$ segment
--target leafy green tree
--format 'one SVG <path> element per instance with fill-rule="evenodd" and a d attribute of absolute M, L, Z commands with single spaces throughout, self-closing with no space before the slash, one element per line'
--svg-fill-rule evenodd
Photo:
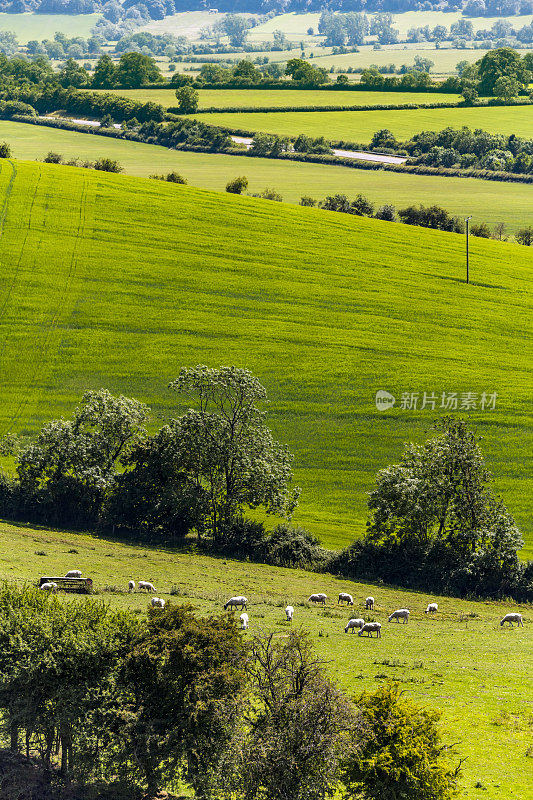
<path fill-rule="evenodd" d="M 199 96 L 198 91 L 189 85 L 185 85 L 176 90 L 176 96 L 178 100 L 179 113 L 188 114 L 194 113 L 198 110 L 199 102 Z"/>
<path fill-rule="evenodd" d="M 17 468 L 21 489 L 29 508 L 49 522 L 69 520 L 74 523 L 97 520 L 105 496 L 121 468 L 121 464 L 135 445 L 145 437 L 144 425 L 148 417 L 148 408 L 136 400 L 121 396 L 115 397 L 105 390 L 86 392 L 72 420 L 57 420 L 45 424 L 34 440 L 22 447 L 17 456 Z"/>
<path fill-rule="evenodd" d="M 480 82 L 479 83 L 479 91 L 481 94 L 490 95 L 494 93 L 495 87 L 499 78 L 507 78 L 514 79 L 518 84 L 520 88 L 527 86 L 530 79 L 530 73 L 520 55 L 514 50 L 510 48 L 501 48 L 488 51 L 482 59 L 477 63 Z"/>
<path fill-rule="evenodd" d="M 49 777 L 54 744 L 59 743 L 61 755 L 61 770 L 64 777 L 79 774 L 82 767 L 79 743 L 87 736 L 87 721 L 98 699 L 138 632 L 138 622 L 130 612 L 111 611 L 105 603 L 84 601 L 64 603 L 31 587 L 22 588 L 5 584 L 0 590 L 0 706 L 8 716 L 12 749 L 18 749 L 23 732 L 27 747 L 40 754 L 44 768 Z"/>
<path fill-rule="evenodd" d="M 262 77 L 262 73 L 256 68 L 252 62 L 246 59 L 243 59 L 237 63 L 233 69 L 233 78 L 249 83 L 258 83 Z"/>
<path fill-rule="evenodd" d="M 351 213 L 360 216 L 372 216 L 374 208 L 373 204 L 365 197 L 359 193 L 350 205 Z"/>
<path fill-rule="evenodd" d="M 265 414 L 257 405 L 266 400 L 266 390 L 248 370 L 231 367 L 211 369 L 206 366 L 200 366 L 190 369 L 182 369 L 177 379 L 169 384 L 180 396 L 191 396 L 196 399 L 197 409 L 191 409 L 173 422 L 174 433 L 181 453 L 183 467 L 199 486 L 203 487 L 208 502 L 213 536 L 217 539 L 234 518 L 241 515 L 245 507 L 255 508 L 263 506 L 269 514 L 290 517 L 296 507 L 299 490 L 290 488 L 293 476 L 291 465 L 293 458 L 286 447 L 276 441 L 264 423 Z"/>
<path fill-rule="evenodd" d="M 515 77 L 501 76 L 494 82 L 493 92 L 495 96 L 506 100 L 510 100 L 518 95 L 520 88 L 519 83 Z"/>
<path fill-rule="evenodd" d="M 70 87 L 79 88 L 87 86 L 90 84 L 90 78 L 88 72 L 73 59 L 69 58 L 62 67 L 59 73 L 59 82 L 66 88 Z"/>
<path fill-rule="evenodd" d="M 529 246 L 533 245 L 533 226 L 529 226 L 516 231 L 515 237 L 518 243 L 522 245 Z"/>
<path fill-rule="evenodd" d="M 250 27 L 250 23 L 244 16 L 230 13 L 225 15 L 224 19 L 219 24 L 222 31 L 229 39 L 229 43 L 234 47 L 241 47 L 243 46 L 248 35 L 248 31 Z"/>
<path fill-rule="evenodd" d="M 247 189 L 248 185 L 248 179 L 244 176 L 240 176 L 228 182 L 226 186 L 226 192 L 236 194 L 240 194 Z"/>
<path fill-rule="evenodd" d="M 451 763 L 452 749 L 443 744 L 437 724 L 440 718 L 439 711 L 421 709 L 403 697 L 398 684 L 389 682 L 373 693 L 362 695 L 358 702 L 361 718 L 360 734 L 355 748 L 344 761 L 342 778 L 349 797 L 365 800 L 412 800 L 419 797 L 425 800 L 450 800 L 456 793 L 460 764 L 454 767 Z"/>
<path fill-rule="evenodd" d="M 109 525 L 116 525 L 123 528 L 175 537 L 184 537 L 193 527 L 202 534 L 209 511 L 203 488 L 192 479 L 182 465 L 180 445 L 171 426 L 164 426 L 153 436 L 139 442 L 121 462 L 125 470 L 114 479 L 104 512 L 105 522 Z"/>
<path fill-rule="evenodd" d="M 285 73 L 291 76 L 294 81 L 302 84 L 311 85 L 318 85 L 326 83 L 330 80 L 326 70 L 322 68 L 317 68 L 303 59 L 293 58 L 288 61 L 286 66 Z"/>
<path fill-rule="evenodd" d="M 171 607 L 163 611 L 151 609 L 147 633 L 140 636 L 136 645 L 125 659 L 117 680 L 120 698 L 110 724 L 118 747 L 112 755 L 117 773 L 141 778 L 153 797 L 165 781 L 182 777 L 192 785 L 198 798 L 209 798 L 211 784 L 221 779 L 220 772 L 228 767 L 226 756 L 231 745 L 241 712 L 241 698 L 245 683 L 245 648 L 233 617 L 226 615 L 199 620 L 193 615 L 190 607 Z"/>
<path fill-rule="evenodd" d="M 104 54 L 99 59 L 95 67 L 91 84 L 95 88 L 112 88 L 115 84 L 117 70 L 113 61 L 108 54 Z"/>
<path fill-rule="evenodd" d="M 123 172 L 124 168 L 120 165 L 118 161 L 111 159 L 107 157 L 103 157 L 96 160 L 94 164 L 94 169 L 96 170 L 108 172 L 117 174 Z"/>
<path fill-rule="evenodd" d="M 337 788 L 340 756 L 351 751 L 353 733 L 357 727 L 355 709 L 344 695 L 326 676 L 324 666 L 313 653 L 307 633 L 291 632 L 287 639 L 281 639 L 276 635 L 256 636 L 251 644 L 247 667 L 249 686 L 253 698 L 243 750 L 243 768 L 240 776 L 244 797 L 251 800 L 267 797 L 271 800 L 314 800 L 332 795 Z"/>
<path fill-rule="evenodd" d="M 5 141 L 0 143 L 0 158 L 10 158 L 12 154 L 10 145 L 6 142 Z"/>
<path fill-rule="evenodd" d="M 162 77 L 158 67 L 153 58 L 142 53 L 132 52 L 121 54 L 115 73 L 116 84 L 124 88 L 138 88 L 145 84 L 156 83 L 162 81 Z"/>

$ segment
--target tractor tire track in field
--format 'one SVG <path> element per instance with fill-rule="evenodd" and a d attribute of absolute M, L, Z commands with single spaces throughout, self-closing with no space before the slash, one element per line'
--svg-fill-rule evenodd
<path fill-rule="evenodd" d="M 41 180 L 41 170 L 39 166 L 38 176 L 30 205 L 28 217 L 28 222 L 19 253 L 19 257 L 3 303 L 0 309 L 0 322 L 10 300 L 18 279 L 24 251 L 31 227 L 31 222 L 32 214 Z M 0 229 L 0 237 L 4 232 L 5 219 L 7 215 L 7 197 L 6 202 L 5 210 Z M 3 337 L 2 348 L 0 351 L 0 365 L 7 343 L 7 337 Z M 13 182 L 16 175 L 16 168 L 12 180 Z"/>
<path fill-rule="evenodd" d="M 70 292 L 76 271 L 80 241 L 86 223 L 87 201 L 87 180 L 84 180 L 79 205 L 79 216 L 68 271 L 54 311 L 48 324 L 42 326 L 45 332 L 44 338 L 33 359 L 34 368 L 24 396 L 20 401 L 13 414 L 8 421 L 8 425 L 13 426 L 19 421 L 28 402 L 30 397 L 34 394 L 39 378 L 43 373 L 44 362 L 47 354 L 52 336 L 58 326 L 60 316 Z"/>

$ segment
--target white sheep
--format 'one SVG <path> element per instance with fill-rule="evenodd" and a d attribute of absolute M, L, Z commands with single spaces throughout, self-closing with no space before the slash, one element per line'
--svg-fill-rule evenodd
<path fill-rule="evenodd" d="M 57 590 L 58 586 L 57 583 L 53 582 L 45 582 L 38 588 L 43 591 L 53 591 Z"/>
<path fill-rule="evenodd" d="M 438 603 L 434 602 L 429 604 L 428 605 L 425 611 L 426 614 L 438 612 Z"/>
<path fill-rule="evenodd" d="M 523 626 L 523 616 L 519 613 L 509 613 L 504 616 L 499 625 L 502 626 L 507 622 L 509 623 L 510 627 L 513 627 L 513 622 L 517 623 L 518 627 Z"/>
<path fill-rule="evenodd" d="M 68 578 L 81 578 L 82 576 L 82 571 L 80 570 L 71 570 L 66 573 L 65 577 Z"/>
<path fill-rule="evenodd" d="M 151 582 L 145 581 L 139 581 L 138 584 L 139 590 L 145 590 L 149 592 L 155 592 L 156 590 L 154 586 Z"/>
<path fill-rule="evenodd" d="M 374 608 L 374 597 L 370 596 L 368 596 L 365 601 L 365 609 L 368 610 L 373 610 Z"/>
<path fill-rule="evenodd" d="M 404 624 L 408 623 L 410 613 L 408 609 L 398 609 L 391 614 L 388 618 L 388 622 L 396 621 L 397 623 L 401 619 L 403 620 Z"/>
<path fill-rule="evenodd" d="M 377 638 L 381 638 L 381 624 L 378 622 L 366 622 L 363 626 L 359 631 L 358 636 L 362 636 L 364 632 L 365 633 L 372 638 L 373 633 L 376 632 Z"/>
<path fill-rule="evenodd" d="M 340 602 L 345 602 L 349 605 L 353 606 L 354 604 L 353 597 L 349 594 L 344 592 L 340 592 L 338 598 L 338 604 L 342 603 Z"/>
<path fill-rule="evenodd" d="M 348 622 L 344 630 L 345 633 L 348 633 L 349 630 L 351 630 L 352 634 L 354 633 L 356 628 L 361 629 L 365 624 L 364 620 L 360 618 L 351 618 Z"/>
<path fill-rule="evenodd" d="M 249 617 L 247 613 L 243 612 L 240 616 L 239 620 L 240 618 L 241 629 L 248 629 L 249 621 Z"/>
<path fill-rule="evenodd" d="M 313 594 L 308 598 L 308 602 L 312 602 L 312 603 L 325 605 L 328 598 L 329 597 L 325 594 L 321 593 L 315 593 L 317 594 Z"/>
<path fill-rule="evenodd" d="M 248 599 L 244 596 L 234 596 L 227 601 L 224 606 L 224 610 L 231 609 L 232 611 L 234 607 L 240 607 L 246 610 Z"/>
<path fill-rule="evenodd" d="M 135 590 L 135 582 L 132 580 L 130 580 L 128 584 L 128 592 L 131 593 Z"/>
<path fill-rule="evenodd" d="M 294 609 L 293 606 L 289 605 L 285 608 L 286 618 L 288 622 L 292 622 L 293 617 L 294 613 Z"/>
<path fill-rule="evenodd" d="M 164 609 L 165 607 L 165 601 L 163 598 L 153 597 L 151 600 L 151 605 L 153 608 L 157 608 Z"/>

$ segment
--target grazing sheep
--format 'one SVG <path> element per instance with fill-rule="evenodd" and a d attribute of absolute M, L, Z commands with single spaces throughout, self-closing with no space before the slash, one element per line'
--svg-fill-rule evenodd
<path fill-rule="evenodd" d="M 364 627 L 365 623 L 363 619 L 359 618 L 351 618 L 348 622 L 344 630 L 346 634 L 350 629 L 353 635 L 356 628 L 360 629 Z"/>
<path fill-rule="evenodd" d="M 509 613 L 504 616 L 500 623 L 500 626 L 503 626 L 507 621 L 512 628 L 515 621 L 518 625 L 518 627 L 523 626 L 523 616 L 519 613 Z"/>
<path fill-rule="evenodd" d="M 342 603 L 340 602 L 345 602 L 349 605 L 353 606 L 354 604 L 353 598 L 350 594 L 342 592 L 340 592 L 338 598 L 338 604 Z"/>
<path fill-rule="evenodd" d="M 139 581 L 138 584 L 139 590 L 145 590 L 149 592 L 156 592 L 155 588 L 153 584 L 147 581 Z"/>
<path fill-rule="evenodd" d="M 318 594 L 313 594 L 308 598 L 308 602 L 312 602 L 312 603 L 325 605 L 328 598 L 326 594 L 320 593 L 316 593 Z"/>
<path fill-rule="evenodd" d="M 426 614 L 430 613 L 434 613 L 438 611 L 438 604 L 434 602 L 429 604 L 428 605 L 425 611 Z"/>
<path fill-rule="evenodd" d="M 57 583 L 53 582 L 45 582 L 38 588 L 43 591 L 55 591 L 58 587 Z"/>
<path fill-rule="evenodd" d="M 82 571 L 80 570 L 71 570 L 66 573 L 65 577 L 68 578 L 81 578 L 82 576 Z"/>
<path fill-rule="evenodd" d="M 368 610 L 373 610 L 374 608 L 374 597 L 370 596 L 366 598 L 365 603 L 365 609 Z"/>
<path fill-rule="evenodd" d="M 396 621 L 397 623 L 401 619 L 403 620 L 404 624 L 408 623 L 410 613 L 408 609 L 400 609 L 393 612 L 388 618 L 388 622 Z"/>
<path fill-rule="evenodd" d="M 381 624 L 378 622 L 368 622 L 363 625 L 358 634 L 358 636 L 362 636 L 364 632 L 365 633 L 372 638 L 373 632 L 376 632 L 377 638 L 381 638 Z"/>
<path fill-rule="evenodd" d="M 151 605 L 153 608 L 157 608 L 164 609 L 165 607 L 165 601 L 163 598 L 153 597 L 151 600 Z"/>
<path fill-rule="evenodd" d="M 224 610 L 231 609 L 232 611 L 234 607 L 240 607 L 246 610 L 247 606 L 247 598 L 243 596 L 234 596 L 228 600 L 224 606 Z"/>
<path fill-rule="evenodd" d="M 249 615 L 245 612 L 240 615 L 240 619 L 241 629 L 248 629 L 249 619 Z"/>
<path fill-rule="evenodd" d="M 135 589 L 135 582 L 132 580 L 130 580 L 128 584 L 128 590 L 131 594 Z"/>
<path fill-rule="evenodd" d="M 289 605 L 285 608 L 286 618 L 288 622 L 292 622 L 293 617 L 294 613 L 294 609 L 293 606 Z"/>

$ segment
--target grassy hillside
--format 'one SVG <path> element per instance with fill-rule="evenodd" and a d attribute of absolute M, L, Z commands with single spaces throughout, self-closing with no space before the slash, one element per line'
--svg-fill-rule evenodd
<path fill-rule="evenodd" d="M 518 183 L 505 183 L 471 179 L 408 175 L 383 170 L 367 171 L 336 166 L 289 162 L 220 154 L 180 152 L 158 146 L 103 138 L 99 136 L 4 121 L 0 121 L 0 139 L 9 141 L 15 158 L 42 160 L 49 150 L 61 153 L 66 159 L 76 157 L 93 160 L 105 155 L 117 160 L 128 174 L 146 177 L 154 173 L 164 173 L 175 170 L 183 174 L 191 185 L 223 192 L 228 181 L 238 175 L 246 175 L 249 180 L 249 191 L 256 194 L 267 186 L 273 187 L 281 193 L 285 202 L 298 203 L 303 195 L 322 198 L 329 194 L 342 193 L 352 197 L 361 191 L 378 206 L 389 202 L 399 208 L 415 203 L 432 204 L 436 199 L 451 212 L 464 217 L 473 213 L 475 222 L 483 221 L 493 225 L 501 221 L 506 223 L 508 234 L 533 221 L 533 192 L 530 185 Z"/>
<path fill-rule="evenodd" d="M 320 656 L 327 660 L 331 673 L 346 690 L 356 695 L 365 690 L 374 690 L 385 677 L 398 679 L 407 695 L 425 707 L 439 707 L 444 713 L 442 722 L 447 742 L 455 742 L 464 761 L 461 799 L 471 800 L 525 800 L 530 797 L 533 672 L 533 616 L 531 607 L 521 608 L 525 621 L 524 628 L 502 629 L 498 621 L 515 606 L 511 604 L 471 602 L 373 586 L 295 570 L 280 569 L 168 550 L 121 544 L 89 536 L 0 524 L 0 579 L 35 581 L 42 575 L 62 574 L 75 567 L 92 577 L 99 596 L 115 606 L 145 612 L 148 597 L 139 593 L 129 595 L 126 590 L 129 579 L 153 581 L 158 595 L 173 603 L 189 602 L 201 613 L 221 612 L 224 601 L 233 593 L 243 593 L 249 598 L 250 633 L 273 630 L 283 635 L 287 630 L 283 609 L 289 600 L 295 608 L 294 624 L 308 630 Z M 343 629 L 350 616 L 365 616 L 362 603 L 369 593 L 376 598 L 376 609 L 371 616 L 383 624 L 381 640 L 345 635 Z M 411 608 L 409 625 L 387 624 L 387 614 L 399 607 Z M 309 608 L 307 597 L 317 590 L 329 594 L 327 609 Z M 356 603 L 353 609 L 339 608 L 336 603 L 339 590 L 353 594 Z M 429 600 L 438 600 L 439 613 L 430 619 L 423 612 Z"/>
<path fill-rule="evenodd" d="M 526 489 L 525 459 L 531 444 L 529 348 L 530 302 L 527 291 L 531 267 L 531 251 L 517 245 L 478 240 L 471 241 L 471 286 L 464 283 L 464 237 L 343 215 L 72 168 L 2 160 L 0 167 L 1 246 L 0 319 L 0 432 L 33 430 L 45 419 L 70 412 L 84 390 L 103 386 L 147 400 L 159 418 L 178 412 L 175 395 L 165 388 L 183 364 L 234 364 L 251 369 L 267 386 L 271 400 L 269 421 L 276 434 L 295 451 L 297 479 L 304 489 L 298 520 L 310 526 L 331 548 L 348 542 L 364 528 L 366 494 L 377 470 L 398 457 L 405 439 L 423 440 L 439 410 L 402 410 L 399 401 L 402 393 L 482 392 L 498 392 L 496 410 L 463 412 L 480 430 L 498 490 L 531 538 L 531 496 Z M 399 398 L 393 411 L 377 412 L 374 396 L 383 387 Z"/>
<path fill-rule="evenodd" d="M 465 125 L 471 128 L 480 128 L 492 133 L 514 134 L 530 138 L 533 128 L 533 105 L 512 107 L 424 109 L 408 110 L 313 112 L 245 113 L 218 113 L 196 115 L 202 121 L 235 129 L 273 133 L 283 136 L 295 136 L 301 133 L 312 136 L 325 135 L 328 139 L 360 142 L 365 143 L 369 142 L 374 132 L 382 128 L 388 128 L 400 139 L 406 139 L 423 130 L 440 130 L 447 127 L 460 128 Z"/>
<path fill-rule="evenodd" d="M 404 92 L 295 90 L 225 89 L 204 89 L 199 91 L 199 108 L 258 107 L 275 107 L 355 105 L 362 106 L 380 105 L 423 104 L 438 102 L 457 102 L 461 99 L 460 95 L 454 94 L 414 93 Z M 141 102 L 151 101 L 159 103 L 166 108 L 177 105 L 176 91 L 172 89 L 116 89 L 113 93 Z M 103 92 L 110 90 L 99 90 Z"/>

